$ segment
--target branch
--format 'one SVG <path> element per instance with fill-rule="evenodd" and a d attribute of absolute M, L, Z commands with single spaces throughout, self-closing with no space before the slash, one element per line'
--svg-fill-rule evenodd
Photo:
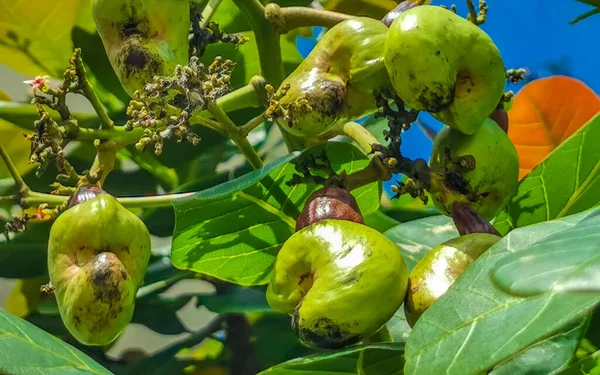
<path fill-rule="evenodd" d="M 341 22 L 354 18 L 355 16 L 345 14 L 331 11 L 322 10 L 306 7 L 281 7 L 273 2 L 265 6 L 265 17 L 274 27 L 277 32 L 284 34 L 296 28 L 312 26 L 321 26 L 330 28 Z"/>
<path fill-rule="evenodd" d="M 205 27 L 208 22 L 212 17 L 216 11 L 219 5 L 221 4 L 222 0 L 210 0 L 203 10 L 201 16 L 201 20 L 200 25 L 201 27 Z"/>
<path fill-rule="evenodd" d="M 236 5 L 246 16 L 254 31 L 256 41 L 258 49 L 262 76 L 273 86 L 278 87 L 283 81 L 285 77 L 280 42 L 280 35 L 265 15 L 265 9 L 259 0 L 233 0 Z"/>
<path fill-rule="evenodd" d="M 19 188 L 19 192 L 23 195 L 28 193 L 30 190 L 29 188 L 18 171 L 16 167 L 10 158 L 4 146 L 0 145 L 0 156 L 6 165 L 7 168 L 12 177 Z"/>

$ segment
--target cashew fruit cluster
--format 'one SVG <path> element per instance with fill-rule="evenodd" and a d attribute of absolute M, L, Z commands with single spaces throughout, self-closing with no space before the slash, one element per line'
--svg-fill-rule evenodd
<path fill-rule="evenodd" d="M 384 326 L 402 304 L 407 291 L 408 275 L 407 267 L 397 246 L 379 232 L 355 220 L 356 211 L 350 209 L 348 219 L 341 217 L 331 207 L 353 206 L 357 203 L 331 202 L 326 199 L 319 199 L 315 202 L 309 201 L 305 207 L 312 211 L 322 212 L 310 220 L 289 238 L 280 249 L 274 267 L 274 273 L 267 290 L 267 300 L 271 307 L 278 311 L 292 316 L 292 325 L 301 341 L 307 346 L 323 348 L 338 348 L 355 343 L 372 335 Z M 336 196 L 345 194 L 329 193 L 330 200 L 337 200 Z M 329 194 L 325 191 L 314 195 L 323 198 Z M 322 205 L 324 209 L 320 210 L 315 205 Z"/>
<path fill-rule="evenodd" d="M 502 96 L 506 80 L 506 71 L 500 52 L 490 37 L 476 25 L 452 12 L 439 6 L 423 5 L 406 10 L 391 23 L 385 44 L 384 61 L 394 89 L 397 94 L 407 106 L 414 110 L 430 112 L 433 116 L 446 125 L 465 134 L 475 134 L 483 122 L 496 108 Z"/>
<path fill-rule="evenodd" d="M 487 118 L 475 134 L 468 135 L 446 126 L 436 135 L 430 160 L 430 167 L 442 177 L 430 191 L 435 205 L 443 214 L 452 215 L 454 203 L 464 203 L 470 206 L 485 219 L 489 220 L 496 216 L 515 193 L 518 185 L 519 161 L 517 150 L 507 135 L 494 120 Z M 471 168 L 466 168 L 461 165 L 460 159 L 468 164 L 473 161 Z"/>
<path fill-rule="evenodd" d="M 435 247 L 416 264 L 409 276 L 409 288 L 404 305 L 405 316 L 411 328 L 424 312 L 443 295 L 447 292 L 449 288 L 479 256 L 501 239 L 498 235 L 483 233 L 472 233 L 455 238 Z"/>
<path fill-rule="evenodd" d="M 77 340 L 86 345 L 97 346 L 108 345 L 120 335 L 132 319 L 137 291 L 142 283 L 149 260 L 151 247 L 149 232 L 143 222 L 134 214 L 121 205 L 114 197 L 98 189 L 81 191 L 71 199 L 71 206 L 56 219 L 51 228 L 48 246 L 48 270 L 61 317 L 67 329 Z"/>
<path fill-rule="evenodd" d="M 283 106 L 293 104 L 304 97 L 309 107 L 304 106 L 294 111 L 290 119 L 281 118 L 276 121 L 283 130 L 293 135 L 310 139 L 330 138 L 341 133 L 341 126 L 348 121 L 376 111 L 375 92 L 390 84 L 383 63 L 383 49 L 387 28 L 381 21 L 365 17 L 359 17 L 339 23 L 328 31 L 302 63 L 284 81 L 280 87 L 279 94 L 289 85 L 289 89 L 280 101 Z"/>
<path fill-rule="evenodd" d="M 189 57 L 188 36 L 190 28 L 190 4 L 188 0 L 92 0 L 92 14 L 110 62 L 126 92 L 133 97 L 136 90 L 140 90 L 156 76 L 172 75 L 177 64 L 186 65 Z"/>

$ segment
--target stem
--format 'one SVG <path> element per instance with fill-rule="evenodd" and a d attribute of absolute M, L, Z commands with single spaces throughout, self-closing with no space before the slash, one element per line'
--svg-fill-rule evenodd
<path fill-rule="evenodd" d="M 207 23 L 208 23 L 216 11 L 219 5 L 221 4 L 222 0 L 210 0 L 203 10 L 201 16 L 200 26 L 205 27 Z"/>
<path fill-rule="evenodd" d="M 254 31 L 258 49 L 262 76 L 271 84 L 276 88 L 282 83 L 285 77 L 280 42 L 280 36 L 271 23 L 265 16 L 265 9 L 259 0 L 233 0 L 236 5 L 246 16 Z"/>
<path fill-rule="evenodd" d="M 217 99 L 217 105 L 226 113 L 249 107 L 259 107 L 265 105 L 267 101 L 267 96 L 265 86 L 266 86 L 266 82 L 264 78 L 260 76 L 253 76 L 248 84 Z"/>
<path fill-rule="evenodd" d="M 354 18 L 355 16 L 345 14 L 331 11 L 322 10 L 306 7 L 282 7 L 272 2 L 265 7 L 265 17 L 273 24 L 275 28 L 280 34 L 284 34 L 296 28 L 311 26 L 321 26 L 330 28 L 341 22 Z"/>
<path fill-rule="evenodd" d="M 173 285 L 179 281 L 193 276 L 193 272 L 189 271 L 183 271 L 185 272 L 180 272 L 166 279 L 147 285 L 141 287 L 138 291 L 136 297 L 137 299 L 141 299 L 153 296 L 163 291 L 167 288 Z"/>
<path fill-rule="evenodd" d="M 378 140 L 365 128 L 361 125 L 355 122 L 347 122 L 343 127 L 343 133 L 355 141 L 363 150 L 366 154 L 371 154 L 373 150 L 372 145 L 374 144 L 378 144 Z"/>
<path fill-rule="evenodd" d="M 19 173 L 16 167 L 12 161 L 6 150 L 4 146 L 0 145 L 0 156 L 6 165 L 7 168 L 12 177 L 19 188 L 19 192 L 24 195 L 30 190 L 29 188 Z"/>
<path fill-rule="evenodd" d="M 114 122 L 110 118 L 107 113 L 100 101 L 93 87 L 87 78 L 85 69 L 79 52 L 76 56 L 75 66 L 77 75 L 79 79 L 79 88 L 91 104 L 101 121 L 104 129 L 109 130 L 113 129 L 115 127 Z"/>
<path fill-rule="evenodd" d="M 171 206 L 173 201 L 182 198 L 188 197 L 194 194 L 192 191 L 187 193 L 177 193 L 152 196 L 134 197 L 116 197 L 117 201 L 127 208 L 166 207 Z M 29 207 L 37 206 L 45 203 L 51 206 L 59 206 L 66 203 L 70 196 L 34 192 L 30 192 L 20 200 L 24 206 Z M 0 197 L 0 200 L 4 200 L 7 197 Z"/>
<path fill-rule="evenodd" d="M 267 120 L 268 120 L 268 116 L 264 113 L 260 115 L 251 120 L 243 126 L 239 127 L 241 134 L 245 137 L 247 137 L 249 133 L 257 127 L 262 124 Z"/>
<path fill-rule="evenodd" d="M 226 131 L 230 138 L 236 145 L 244 155 L 254 169 L 262 168 L 264 164 L 261 159 L 247 139 L 247 138 L 243 136 L 240 130 L 220 107 L 213 103 L 209 103 L 208 110 L 214 116 L 216 120 L 220 122 L 224 130 Z"/>
<path fill-rule="evenodd" d="M 124 128 L 119 126 L 110 130 L 83 128 L 78 128 L 77 139 L 82 140 L 95 141 L 96 139 L 105 140 L 111 140 L 115 142 L 117 146 L 117 148 L 136 143 L 144 133 L 144 129 L 140 128 L 136 128 L 130 131 L 126 131 Z"/>

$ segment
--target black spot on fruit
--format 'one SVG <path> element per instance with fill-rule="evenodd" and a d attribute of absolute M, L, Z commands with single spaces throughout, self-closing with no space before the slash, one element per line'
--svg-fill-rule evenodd
<path fill-rule="evenodd" d="M 125 60 L 125 65 L 130 69 L 136 70 L 139 69 L 143 69 L 146 65 L 148 61 L 148 57 L 144 51 L 136 49 L 131 49 Z"/>
<path fill-rule="evenodd" d="M 298 327 L 296 324 L 296 329 L 297 333 L 303 342 L 323 348 L 330 349 L 338 349 L 356 343 L 361 339 L 361 335 L 352 334 L 338 325 L 330 319 L 326 318 L 321 318 L 314 323 L 314 327 Z"/>
<path fill-rule="evenodd" d="M 443 84 L 439 83 L 435 83 L 430 87 L 425 87 L 421 92 L 418 98 L 419 102 L 423 103 L 426 110 L 434 113 L 439 112 L 445 110 L 451 106 L 454 100 L 455 92 L 455 86 L 449 89 L 445 88 Z"/>

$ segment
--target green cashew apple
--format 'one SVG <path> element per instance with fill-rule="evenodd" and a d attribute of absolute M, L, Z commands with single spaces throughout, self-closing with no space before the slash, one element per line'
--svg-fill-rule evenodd
<path fill-rule="evenodd" d="M 92 346 L 102 346 L 110 344 L 119 336 L 130 322 L 133 314 L 137 290 L 141 286 L 149 260 L 151 247 L 149 232 L 143 222 L 134 214 L 126 209 L 112 195 L 101 193 L 93 197 L 88 196 L 62 213 L 52 225 L 48 246 L 48 267 L 50 280 L 53 286 L 61 318 L 69 332 L 81 343 Z M 72 202 L 80 199 L 75 197 Z"/>
<path fill-rule="evenodd" d="M 488 221 L 497 215 L 515 193 L 518 185 L 519 165 L 519 158 L 515 147 L 504 131 L 497 125 L 495 121 L 487 118 L 474 135 L 468 135 L 445 126 L 436 136 L 430 160 L 430 168 L 443 178 L 432 184 L 430 191 L 434 204 L 443 214 L 452 215 L 453 205 L 458 202 L 468 204 L 480 215 Z M 474 160 L 474 169 L 461 169 L 460 159 L 466 160 L 470 159 Z"/>
<path fill-rule="evenodd" d="M 385 44 L 384 60 L 395 92 L 406 105 L 414 110 L 430 112 L 437 119 L 450 127 L 466 134 L 473 134 L 478 130 L 482 123 L 497 106 L 503 94 L 506 78 L 505 67 L 500 52 L 490 37 L 476 25 L 452 12 L 439 6 L 424 5 L 415 7 L 404 12 L 391 24 Z"/>
<path fill-rule="evenodd" d="M 435 247 L 416 264 L 409 276 L 409 289 L 404 304 L 405 317 L 412 328 L 422 314 L 435 302 L 446 293 L 449 288 L 480 255 L 502 238 L 498 236 L 484 233 L 474 233 L 455 238 Z"/>
<path fill-rule="evenodd" d="M 282 94 L 288 84 L 290 88 L 280 102 L 282 106 L 293 104 L 304 98 L 309 106 L 295 109 L 288 119 L 282 118 L 277 120 L 278 125 L 285 131 L 295 136 L 315 140 L 328 139 L 341 133 L 341 126 L 350 120 L 359 118 L 376 110 L 375 93 L 384 87 L 391 87 L 383 61 L 383 49 L 387 27 L 380 21 L 364 17 L 359 17 L 339 23 L 327 32 L 307 57 L 285 80 L 279 88 L 278 94 Z"/>
<path fill-rule="evenodd" d="M 308 199 L 296 222 L 296 231 L 319 221 L 326 219 L 332 219 L 347 220 L 359 223 L 364 224 L 364 220 L 355 198 L 351 194 L 347 189 L 333 185 L 329 185 L 314 192 Z"/>
<path fill-rule="evenodd" d="M 189 56 L 188 38 L 190 26 L 190 5 L 188 0 L 92 0 L 92 14 L 110 62 L 126 92 L 133 98 L 136 90 L 140 90 L 156 76 L 163 76 L 172 75 L 178 64 L 184 65 L 188 62 Z"/>
<path fill-rule="evenodd" d="M 365 225 L 346 220 L 325 219 L 308 226 L 294 233 L 281 248 L 275 262 L 274 273 L 267 290 L 267 300 L 271 307 L 280 312 L 292 315 L 292 324 L 300 340 L 307 346 L 323 348 L 338 348 L 355 343 L 372 335 L 385 325 L 401 305 L 407 291 L 408 273 L 404 260 L 396 245 L 379 232 Z"/>

